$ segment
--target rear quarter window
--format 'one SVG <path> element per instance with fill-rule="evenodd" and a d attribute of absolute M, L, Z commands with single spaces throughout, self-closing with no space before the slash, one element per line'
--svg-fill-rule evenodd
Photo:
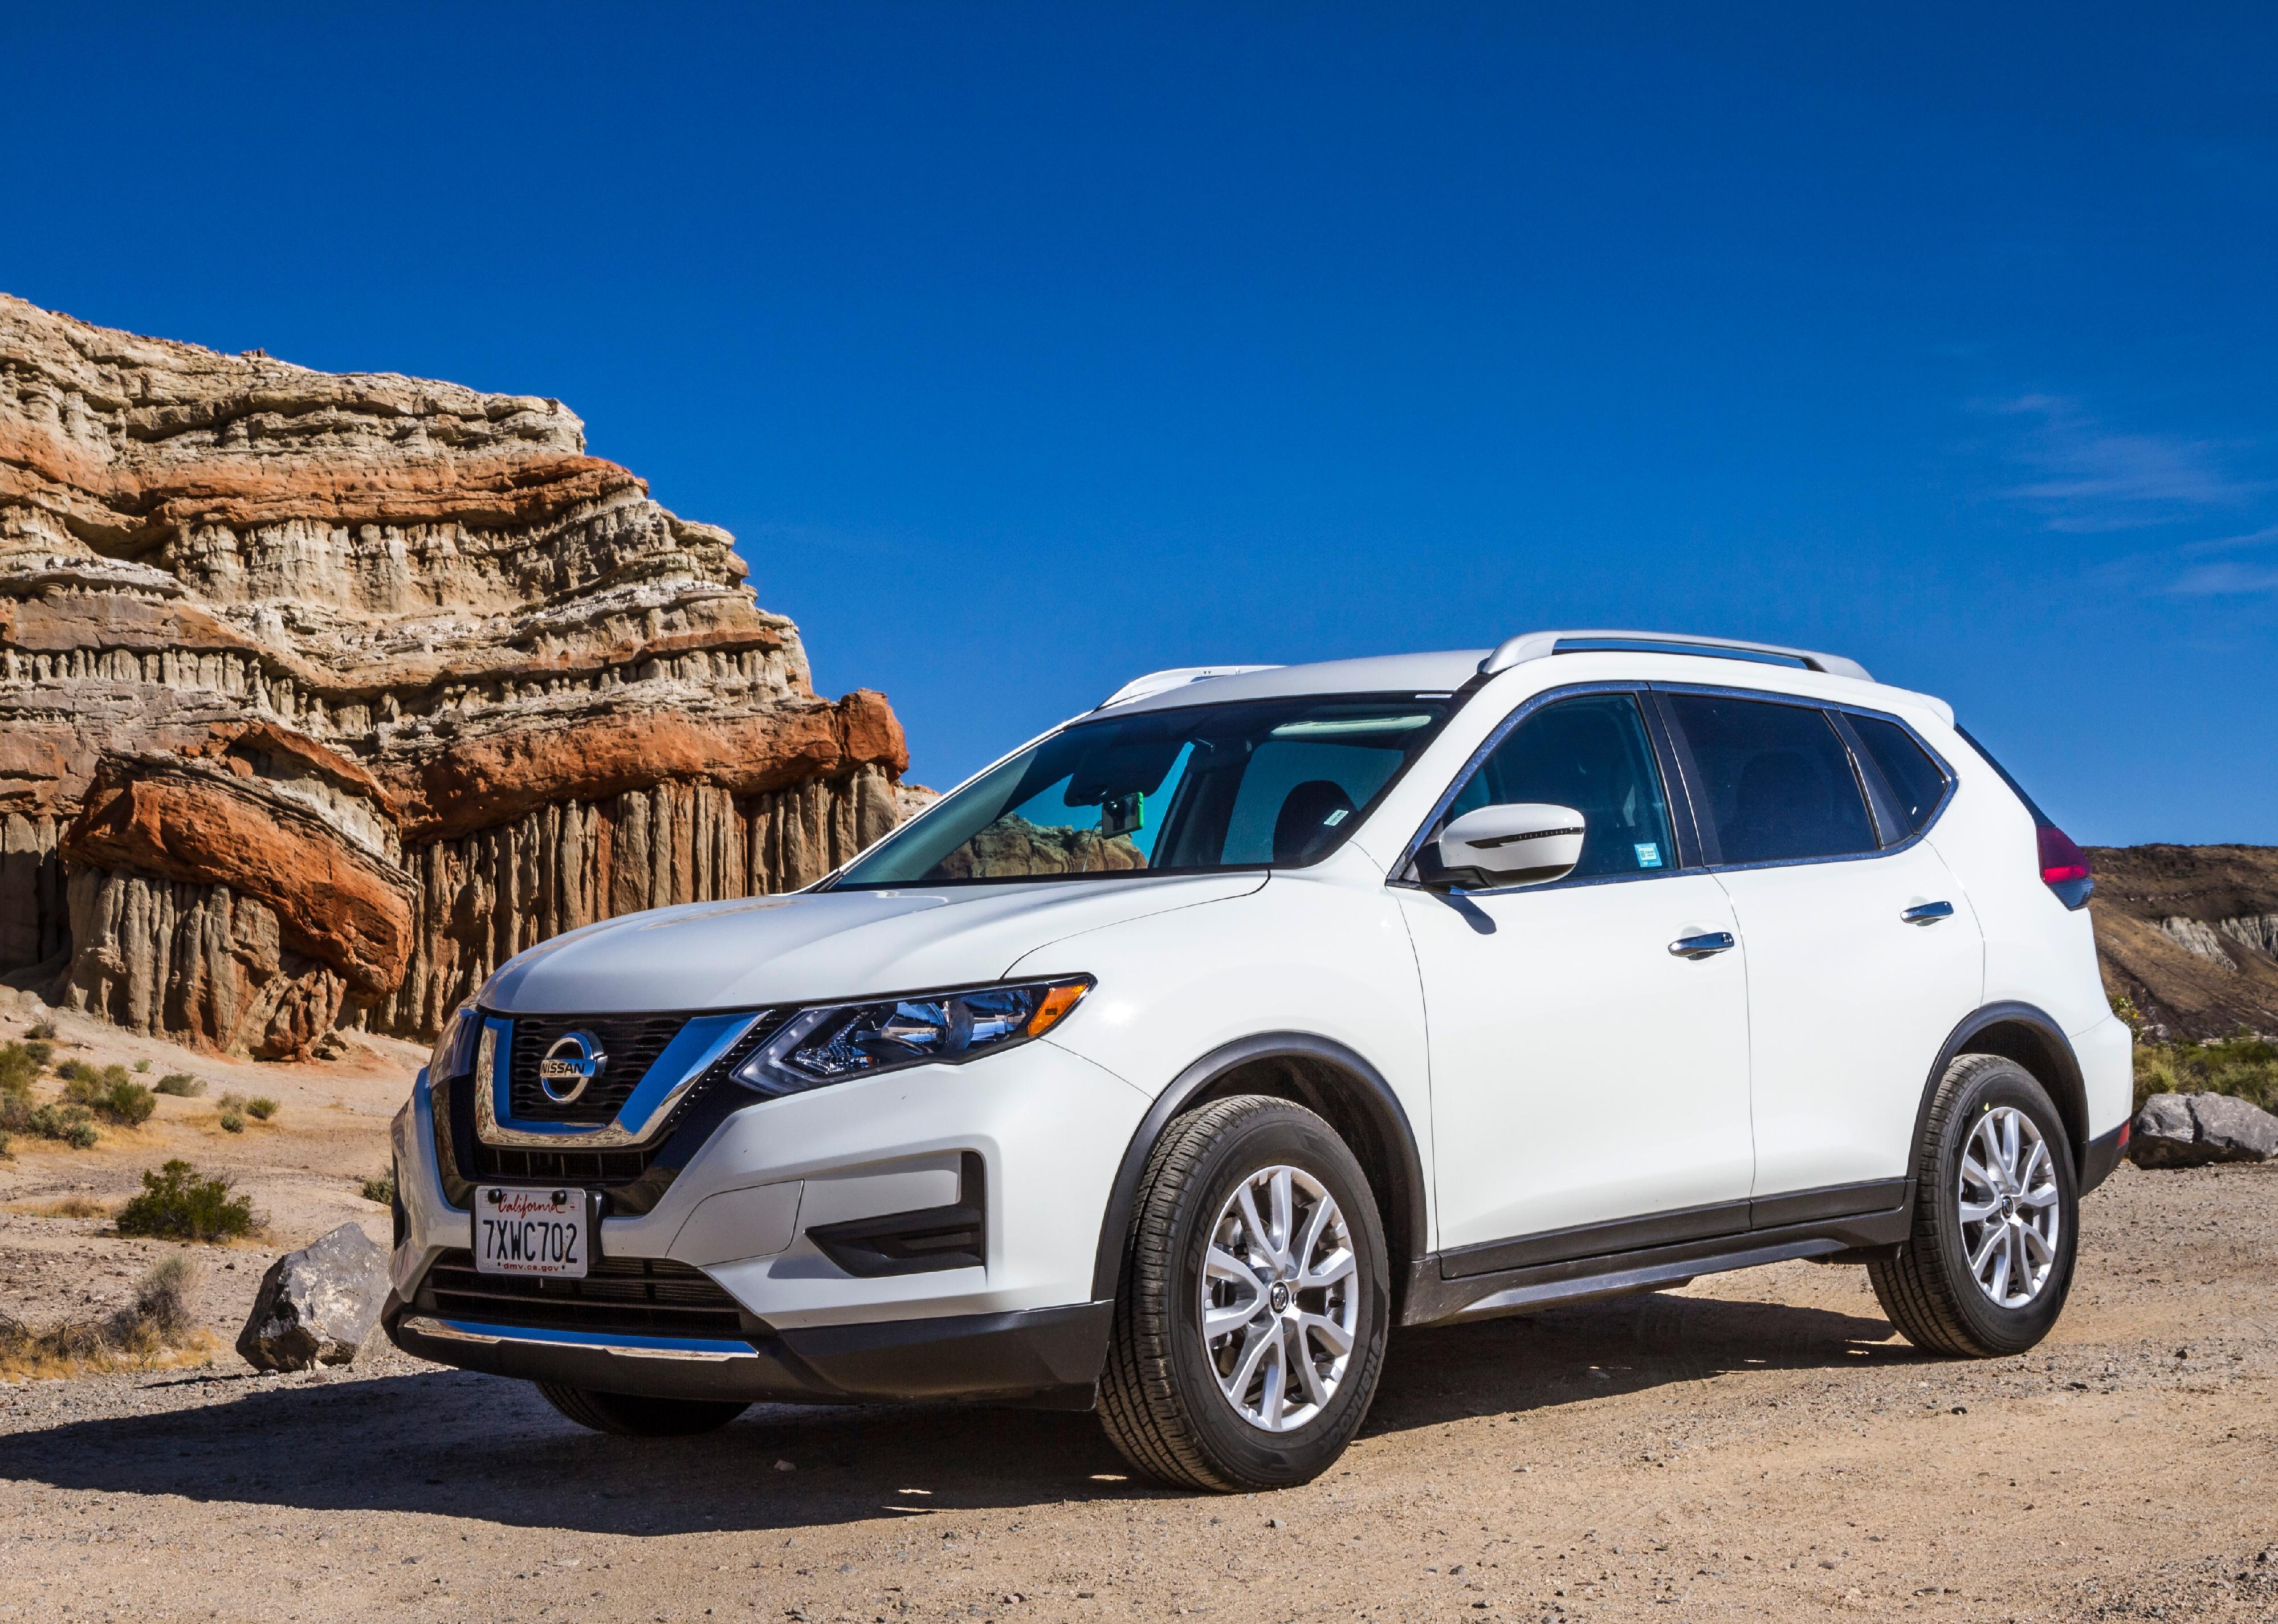
<path fill-rule="evenodd" d="M 1918 833 L 1925 827 L 1943 798 L 1948 781 L 1941 768 L 1905 728 L 1892 722 L 1854 713 L 1847 718 L 1861 745 L 1891 792 L 1909 834 Z"/>

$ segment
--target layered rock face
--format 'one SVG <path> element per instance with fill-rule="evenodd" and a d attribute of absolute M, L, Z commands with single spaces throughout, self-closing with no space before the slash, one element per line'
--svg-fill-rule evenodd
<path fill-rule="evenodd" d="M 757 606 L 727 532 L 669 513 L 627 469 L 585 454 L 582 423 L 559 403 L 387 375 L 336 375 L 97 328 L 0 294 L 0 978 L 143 1030 L 255 1056 L 303 1055 L 343 1026 L 423 1037 L 503 958 L 554 933 L 631 910 L 804 885 L 894 827 L 906 750 L 885 698 L 865 690 L 829 702 L 814 694 L 796 628 Z"/>
<path fill-rule="evenodd" d="M 2230 1036 L 2241 1028 L 2278 1034 L 2278 847 L 2152 845 L 2092 850 L 2097 882 L 2091 908 L 2107 992 L 2129 997 L 2161 1037 L 2199 1040 Z"/>

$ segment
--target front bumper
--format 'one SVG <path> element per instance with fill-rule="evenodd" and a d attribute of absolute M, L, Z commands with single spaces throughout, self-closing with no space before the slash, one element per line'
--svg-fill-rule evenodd
<path fill-rule="evenodd" d="M 1105 1360 L 1113 1304 L 1105 1300 L 1043 1309 L 799 1329 L 742 1339 L 654 1338 L 628 1333 L 562 1331 L 447 1319 L 408 1309 L 393 1298 L 383 1320 L 396 1346 L 421 1358 L 499 1375 L 600 1391 L 673 1398 L 798 1403 L 904 1402 L 954 1399 L 1024 1403 L 1037 1407 L 1089 1408 Z"/>
<path fill-rule="evenodd" d="M 632 1321 L 601 1324 L 548 1308 L 491 1315 L 422 1292 L 440 1262 L 464 1267 L 472 1226 L 438 1156 L 434 1096 L 423 1079 L 394 1126 L 404 1233 L 392 1257 L 388 1334 L 409 1353 L 471 1369 L 627 1392 L 839 1402 L 865 1399 L 974 1398 L 1072 1401 L 1095 1381 L 1104 1356 L 1107 1308 L 1090 1298 L 1098 1231 L 1115 1171 L 1149 1102 L 1141 1092 L 1091 1062 L 1042 1040 L 960 1066 L 918 1068 L 743 1106 L 728 1114 L 646 1212 L 613 1216 L 603 1192 L 594 1252 L 604 1260 L 663 1259 L 700 1271 L 743 1311 L 722 1347 L 720 1335 L 646 1337 Z M 861 1237 L 882 1221 L 955 1210 L 969 1202 L 981 1250 L 901 1259 L 863 1253 Z"/>

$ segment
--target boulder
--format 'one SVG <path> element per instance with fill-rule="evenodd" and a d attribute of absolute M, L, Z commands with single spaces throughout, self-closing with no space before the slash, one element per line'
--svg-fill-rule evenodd
<path fill-rule="evenodd" d="M 2278 1117 L 2243 1100 L 2210 1092 L 2191 1094 L 2163 1094 L 2152 1096 L 2133 1121 L 2129 1155 L 2138 1165 L 2148 1168 L 2190 1167 L 2217 1163 L 2266 1162 L 2278 1155 Z"/>
<path fill-rule="evenodd" d="M 386 1254 L 355 1224 L 345 1224 L 304 1248 L 279 1258 L 264 1276 L 253 1309 L 235 1345 L 240 1354 L 257 1370 L 294 1371 L 351 1362 L 377 1323 L 388 1288 Z"/>

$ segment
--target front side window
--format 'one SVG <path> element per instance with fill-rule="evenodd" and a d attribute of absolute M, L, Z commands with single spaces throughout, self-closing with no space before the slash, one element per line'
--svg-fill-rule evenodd
<path fill-rule="evenodd" d="M 1669 694 L 1666 701 L 1686 738 L 1699 776 L 1698 810 L 1719 847 L 1717 860 L 1726 865 L 1800 860 L 1873 852 L 1879 848 L 1848 750 L 1828 717 L 1817 707 L 1696 694 Z"/>
<path fill-rule="evenodd" d="M 1306 697 L 1177 708 L 1080 722 L 1055 733 L 959 790 L 854 861 L 833 889 L 1108 877 L 1141 871 L 1188 873 L 1312 864 L 1331 852 L 1437 732 L 1450 710 L 1448 697 L 1368 696 L 1357 698 Z"/>
<path fill-rule="evenodd" d="M 1582 696 L 1549 704 L 1521 721 L 1480 764 L 1448 809 L 1446 822 L 1485 805 L 1531 802 L 1568 806 L 1585 815 L 1583 853 L 1570 878 L 1591 878 L 1674 868 L 1678 861 L 1663 784 L 1636 699 L 1626 693 Z"/>

